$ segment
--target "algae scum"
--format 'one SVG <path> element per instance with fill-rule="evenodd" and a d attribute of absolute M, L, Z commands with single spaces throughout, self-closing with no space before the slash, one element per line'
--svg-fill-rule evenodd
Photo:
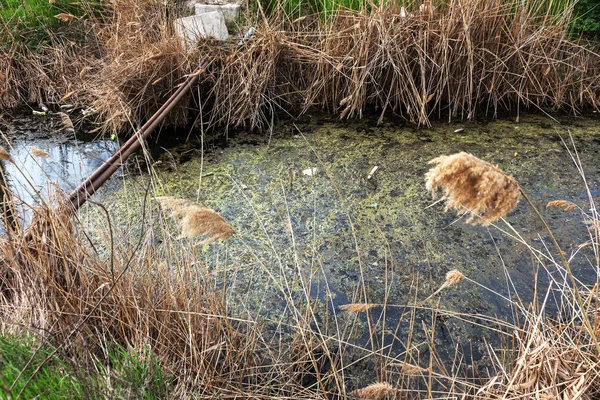
<path fill-rule="evenodd" d="M 202 247 L 202 257 L 218 285 L 227 287 L 228 310 L 233 316 L 259 318 L 276 331 L 290 332 L 308 297 L 320 312 L 312 324 L 328 335 L 369 346 L 369 328 L 396 355 L 405 350 L 410 323 L 405 306 L 423 300 L 442 284 L 448 271 L 458 269 L 468 278 L 496 292 L 496 294 L 468 280 L 444 290 L 415 314 L 413 342 L 418 349 L 428 331 L 422 325 L 434 326 L 438 350 L 451 358 L 455 345 L 482 361 L 487 355 L 486 342 L 498 340 L 489 330 L 479 328 L 477 318 L 469 318 L 476 325 L 446 316 L 453 314 L 494 316 L 510 319 L 511 309 L 507 299 L 517 295 L 526 302 L 532 299 L 535 272 L 539 267 L 526 248 L 497 229 L 468 225 L 432 199 L 423 186 L 429 160 L 439 155 L 467 151 L 497 165 L 517 180 L 543 213 L 569 255 L 589 237 L 578 210 L 545 209 L 548 201 L 561 198 L 588 209 L 587 191 L 560 137 L 568 141 L 570 129 L 594 197 L 599 196 L 600 121 L 578 119 L 559 125 L 546 118 L 530 115 L 519 123 L 500 121 L 488 123 L 438 124 L 431 129 L 418 129 L 394 124 L 318 122 L 277 126 L 270 142 L 244 143 L 242 136 L 235 145 L 200 155 L 199 150 L 187 162 L 175 163 L 174 156 L 183 153 L 174 148 L 160 162 L 171 167 L 159 169 L 158 192 L 190 199 L 220 212 L 238 232 L 231 241 Z M 142 197 L 148 182 L 143 177 L 127 181 L 123 190 L 104 197 L 123 224 L 140 225 L 140 215 L 131 202 Z M 545 244 L 555 253 L 545 231 L 523 199 L 507 219 L 526 240 L 539 249 Z M 580 255 L 573 260 L 577 276 L 585 283 L 596 282 L 596 270 Z M 340 310 L 338 306 L 353 302 L 389 305 L 371 309 L 372 324 L 363 313 L 358 316 Z M 544 294 L 549 278 L 542 269 L 537 276 Z M 433 317 L 429 307 L 439 302 L 442 312 Z M 510 274 L 510 282 L 503 269 L 503 263 Z M 374 166 L 379 168 L 367 179 Z"/>

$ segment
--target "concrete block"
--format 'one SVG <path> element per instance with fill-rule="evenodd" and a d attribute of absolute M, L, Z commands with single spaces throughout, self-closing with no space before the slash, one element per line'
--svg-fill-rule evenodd
<path fill-rule="evenodd" d="M 220 11 L 223 15 L 227 23 L 232 23 L 239 16 L 240 12 L 240 5 L 232 3 L 220 5 L 221 4 L 203 4 L 195 3 L 195 14 L 200 15 L 209 12 Z"/>
<path fill-rule="evenodd" d="M 178 19 L 174 21 L 176 31 L 186 46 L 193 45 L 197 42 L 198 38 L 204 38 L 211 37 L 218 40 L 227 40 L 229 36 L 224 16 L 221 11 L 213 11 L 199 15 L 195 15 Z"/>

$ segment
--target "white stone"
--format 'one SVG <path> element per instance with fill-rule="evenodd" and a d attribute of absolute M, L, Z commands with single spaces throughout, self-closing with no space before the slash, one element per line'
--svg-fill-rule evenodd
<path fill-rule="evenodd" d="M 175 20 L 175 29 L 177 33 L 182 39 L 185 45 L 192 45 L 197 43 L 198 38 L 212 37 L 218 40 L 227 40 L 229 35 L 223 14 L 219 11 L 214 11 L 182 18 Z"/>
<path fill-rule="evenodd" d="M 317 173 L 317 169 L 316 167 L 312 167 L 307 169 L 306 169 L 302 171 L 303 174 L 309 176 L 313 176 Z"/>
<path fill-rule="evenodd" d="M 199 15 L 210 12 L 217 11 L 221 11 L 226 21 L 226 22 L 230 23 L 236 20 L 240 13 L 240 5 L 231 3 L 222 5 L 216 4 L 211 4 L 195 3 L 195 14 Z"/>

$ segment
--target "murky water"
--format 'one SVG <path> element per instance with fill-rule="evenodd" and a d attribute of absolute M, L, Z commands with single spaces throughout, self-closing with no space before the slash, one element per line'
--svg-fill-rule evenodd
<path fill-rule="evenodd" d="M 228 285 L 228 306 L 232 315 L 260 315 L 274 330 L 295 322 L 293 309 L 308 298 L 320 304 L 320 328 L 325 334 L 340 338 L 349 333 L 339 330 L 343 322 L 355 318 L 337 307 L 350 302 L 388 304 L 371 310 L 374 323 L 370 332 L 387 333 L 382 339 L 397 355 L 405 349 L 409 325 L 417 323 L 412 342 L 421 342 L 428 333 L 421 326 L 437 321 L 435 333 L 439 351 L 450 359 L 458 346 L 485 364 L 487 344 L 497 340 L 493 332 L 459 318 L 433 317 L 431 311 L 419 310 L 415 321 L 406 320 L 407 305 L 415 304 L 435 291 L 443 282 L 447 271 L 457 268 L 470 279 L 441 292 L 434 300 L 449 314 L 494 316 L 511 320 L 512 312 L 508 299 L 518 295 L 526 303 L 532 300 L 536 273 L 542 294 L 555 270 L 543 271 L 525 247 L 493 227 L 470 226 L 439 204 L 424 189 L 424 175 L 430 167 L 427 162 L 438 155 L 467 151 L 497 165 L 516 178 L 541 210 L 570 256 L 575 253 L 578 245 L 588 240 L 586 226 L 577 210 L 545 209 L 548 200 L 565 199 L 587 209 L 587 191 L 561 139 L 568 141 L 570 131 L 585 170 L 591 194 L 597 199 L 600 194 L 600 120 L 573 119 L 560 124 L 541 116 L 523 116 L 520 123 L 501 121 L 488 123 L 438 124 L 432 129 L 417 129 L 390 121 L 378 127 L 371 121 L 344 123 L 317 120 L 277 126 L 270 142 L 242 135 L 231 147 L 206 152 L 202 158 L 199 149 L 173 148 L 162 160 L 171 167 L 159 170 L 158 193 L 195 200 L 220 212 L 234 227 L 239 235 L 227 243 L 220 243 L 203 248 L 202 254 L 218 285 Z M 523 200 L 507 219 L 530 244 L 541 250 L 546 245 L 556 257 L 546 231 Z M 129 181 L 126 188 L 108 197 L 115 215 L 127 215 L 123 223 L 142 223 L 131 207 L 132 199 L 141 198 L 148 185 L 142 177 Z M 598 275 L 594 263 L 581 254 L 574 257 L 573 266 L 583 283 L 595 283 Z M 363 328 L 352 330 L 352 340 L 367 346 L 371 337 L 363 314 L 356 323 Z M 183 163 L 174 161 L 184 153 L 194 155 Z M 374 166 L 379 169 L 367 179 Z"/>

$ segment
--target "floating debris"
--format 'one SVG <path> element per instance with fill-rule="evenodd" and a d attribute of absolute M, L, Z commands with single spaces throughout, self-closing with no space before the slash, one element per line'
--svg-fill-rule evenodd
<path fill-rule="evenodd" d="M 307 169 L 306 169 L 302 171 L 303 174 L 309 176 L 313 176 L 317 173 L 317 169 L 316 167 L 312 167 Z"/>
<path fill-rule="evenodd" d="M 368 310 L 377 306 L 377 304 L 369 303 L 352 303 L 348 304 L 340 305 L 339 309 L 353 313 L 357 313 L 364 312 L 368 311 Z"/>
<path fill-rule="evenodd" d="M 367 177 L 367 180 L 369 180 L 373 177 L 374 173 L 378 170 L 379 167 L 378 166 L 374 166 L 369 173 Z"/>
<path fill-rule="evenodd" d="M 460 133 L 464 131 L 464 128 L 459 128 L 455 130 L 454 129 L 454 133 Z"/>
<path fill-rule="evenodd" d="M 220 215 L 214 211 L 191 202 L 191 201 L 184 199 L 165 196 L 166 197 L 156 197 L 155 200 L 165 209 L 169 211 L 171 217 L 178 219 L 182 230 L 182 233 L 179 238 L 191 238 L 199 236 L 206 236 L 208 237 L 196 245 L 202 245 L 212 243 L 220 239 L 229 239 L 235 232 L 229 223 Z"/>

